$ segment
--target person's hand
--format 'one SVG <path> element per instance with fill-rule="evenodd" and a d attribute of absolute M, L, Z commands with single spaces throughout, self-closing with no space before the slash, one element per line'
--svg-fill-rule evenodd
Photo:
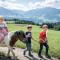
<path fill-rule="evenodd" d="M 47 40 L 44 40 L 43 43 L 47 43 Z"/>

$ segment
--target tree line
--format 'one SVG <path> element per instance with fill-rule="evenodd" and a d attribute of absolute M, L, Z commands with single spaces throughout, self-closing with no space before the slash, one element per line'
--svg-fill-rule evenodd
<path fill-rule="evenodd" d="M 41 27 L 43 27 L 41 26 L 45 24 L 49 26 L 47 27 L 50 29 L 52 29 L 60 31 L 60 22 L 52 23 L 44 22 L 41 24 L 37 24 L 32 21 L 27 20 L 29 21 L 25 20 L 13 19 L 5 19 L 5 21 L 8 21 L 8 24 L 12 24 L 11 23 L 14 24 L 12 23 L 17 24 L 28 24 L 37 25 Z M 13 20 L 15 22 L 12 22 Z M 11 22 L 10 22 L 10 21 L 11 21 Z"/>
<path fill-rule="evenodd" d="M 42 25 L 41 26 L 45 24 L 48 25 L 48 28 L 51 29 L 58 31 L 60 31 L 60 22 L 55 22 L 57 23 L 42 23 Z"/>

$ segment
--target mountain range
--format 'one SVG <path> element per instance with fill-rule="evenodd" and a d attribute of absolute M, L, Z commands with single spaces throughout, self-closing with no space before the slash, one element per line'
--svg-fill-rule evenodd
<path fill-rule="evenodd" d="M 8 18 L 12 17 L 24 20 L 27 20 L 32 21 L 37 23 L 46 21 L 49 22 L 60 22 L 60 9 L 53 8 L 49 7 L 43 8 L 38 9 L 40 8 L 36 9 L 35 9 L 28 11 L 23 11 L 19 10 L 21 11 L 15 10 L 11 10 L 1 7 L 0 8 L 0 15 L 5 16 L 3 17 Z"/>

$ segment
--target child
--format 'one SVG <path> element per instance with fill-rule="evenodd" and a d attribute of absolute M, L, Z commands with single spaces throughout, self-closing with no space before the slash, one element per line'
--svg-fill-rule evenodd
<path fill-rule="evenodd" d="M 34 56 L 31 54 L 31 44 L 32 32 L 31 34 L 32 27 L 33 26 L 29 25 L 27 27 L 28 32 L 27 30 L 26 35 L 26 46 L 27 48 L 24 52 L 24 56 L 27 50 L 29 52 L 29 56 L 32 57 Z"/>
<path fill-rule="evenodd" d="M 4 41 L 4 38 L 8 33 L 7 25 L 3 18 L 3 17 L 0 16 L 0 43 L 1 43 L 3 39 Z"/>
<path fill-rule="evenodd" d="M 46 57 L 49 58 L 50 58 L 49 54 L 48 53 L 49 46 L 48 46 L 46 33 L 48 29 L 48 26 L 47 25 L 43 25 L 42 28 L 42 30 L 39 34 L 39 39 L 40 47 L 38 55 L 40 58 L 44 58 L 41 56 L 41 54 L 43 47 L 44 45 L 46 49 Z"/>

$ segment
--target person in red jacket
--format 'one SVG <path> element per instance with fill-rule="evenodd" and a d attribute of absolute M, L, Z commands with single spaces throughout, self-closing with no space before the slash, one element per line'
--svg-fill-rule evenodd
<path fill-rule="evenodd" d="M 43 25 L 42 28 L 42 30 L 39 34 L 39 39 L 40 47 L 38 55 L 40 58 L 43 58 L 41 54 L 43 47 L 44 45 L 46 49 L 46 57 L 49 58 L 50 58 L 49 54 L 48 53 L 49 46 L 48 46 L 46 32 L 47 34 L 48 26 L 47 25 Z"/>

